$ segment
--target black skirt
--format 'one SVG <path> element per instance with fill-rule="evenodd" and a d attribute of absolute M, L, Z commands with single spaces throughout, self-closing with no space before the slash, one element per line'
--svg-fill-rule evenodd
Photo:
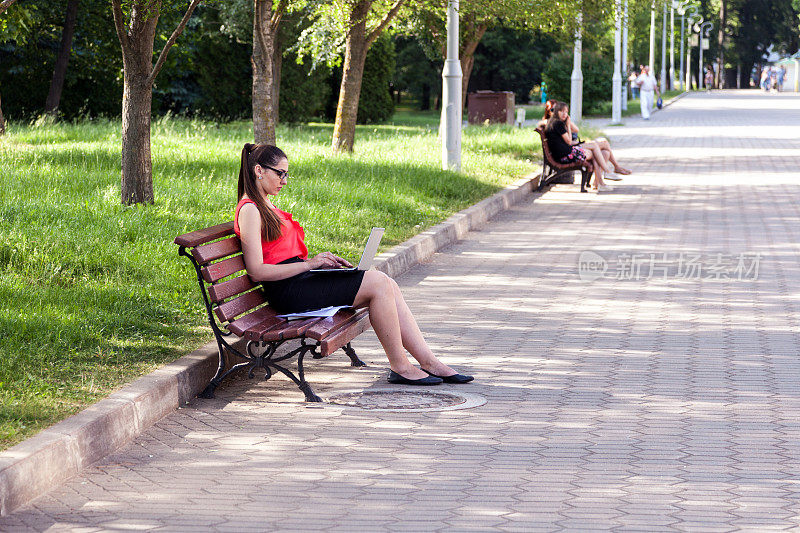
<path fill-rule="evenodd" d="M 263 291 L 270 305 L 281 314 L 299 312 L 333 306 L 352 306 L 356 295 L 361 285 L 365 271 L 360 270 L 342 272 L 305 272 L 292 277 L 276 281 L 262 282 Z M 296 257 L 283 261 L 278 264 L 285 264 L 303 261 Z"/>

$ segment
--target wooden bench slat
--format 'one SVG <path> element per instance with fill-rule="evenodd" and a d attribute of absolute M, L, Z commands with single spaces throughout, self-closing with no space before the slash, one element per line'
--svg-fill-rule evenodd
<path fill-rule="evenodd" d="M 209 296 L 212 302 L 216 303 L 220 303 L 227 299 L 252 289 L 257 286 L 248 275 L 244 274 L 240 276 L 223 282 L 214 284 L 208 287 Z"/>
<path fill-rule="evenodd" d="M 223 237 L 229 235 L 233 234 L 233 220 L 225 223 L 192 232 L 176 237 L 174 241 L 175 244 L 186 247 L 195 247 Z"/>
<path fill-rule="evenodd" d="M 269 327 L 268 324 L 274 325 L 285 322 L 285 319 L 277 318 L 274 310 L 268 307 L 262 307 L 233 321 L 228 324 L 228 329 L 236 335 L 240 337 L 244 337 L 248 340 L 259 340 L 259 338 L 249 334 L 254 328 Z"/>
<path fill-rule="evenodd" d="M 356 311 L 350 310 L 340 310 L 335 316 L 325 318 L 310 328 L 305 332 L 306 336 L 320 341 L 343 327 L 347 327 L 352 322 L 360 320 L 363 315 L 368 315 L 368 309 L 364 308 Z"/>
<path fill-rule="evenodd" d="M 319 351 L 322 356 L 327 356 L 334 352 L 354 339 L 360 334 L 368 329 L 370 324 L 366 314 L 362 314 L 357 321 L 346 327 L 341 328 L 324 339 L 320 343 Z"/>
<path fill-rule="evenodd" d="M 268 342 L 271 341 L 286 340 L 294 338 L 301 337 L 306 330 L 320 320 L 320 317 L 308 318 L 310 319 L 286 321 L 282 324 L 264 329 L 259 332 L 259 340 Z"/>
<path fill-rule="evenodd" d="M 197 262 L 204 265 L 213 261 L 239 253 L 241 253 L 241 243 L 239 238 L 235 235 L 229 238 L 196 247 L 192 249 L 192 254 Z"/>
<path fill-rule="evenodd" d="M 243 270 L 245 270 L 243 256 L 240 255 L 205 266 L 201 268 L 201 275 L 206 282 L 212 283 Z"/>
<path fill-rule="evenodd" d="M 227 322 L 262 304 L 266 303 L 263 293 L 259 290 L 255 290 L 244 294 L 220 305 L 215 309 L 215 313 L 221 322 Z"/>

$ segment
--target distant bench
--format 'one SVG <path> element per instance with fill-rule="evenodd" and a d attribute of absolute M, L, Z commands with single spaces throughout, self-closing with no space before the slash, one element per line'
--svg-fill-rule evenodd
<path fill-rule="evenodd" d="M 179 254 L 188 258 L 194 266 L 211 328 L 217 341 L 219 353 L 219 366 L 215 376 L 199 397 L 212 398 L 216 388 L 224 378 L 236 370 L 248 368 L 251 379 L 256 368 L 264 369 L 268 380 L 276 370 L 293 380 L 304 394 L 307 402 L 322 402 L 305 379 L 303 364 L 305 356 L 310 353 L 315 358 L 322 358 L 342 348 L 351 360 L 351 366 L 358 367 L 365 366 L 349 343 L 369 327 L 368 309 L 342 310 L 332 317 L 288 321 L 277 316 L 277 312 L 268 306 L 259 285 L 253 282 L 246 273 L 239 239 L 233 232 L 233 221 L 178 236 L 174 241 L 179 247 Z M 300 339 L 300 346 L 281 356 L 275 352 L 285 341 Z M 244 353 L 235 347 L 228 339 L 232 335 L 247 340 Z M 297 375 L 281 364 L 297 356 Z M 243 361 L 228 361 L 227 355 L 234 355 Z"/>
<path fill-rule="evenodd" d="M 568 164 L 560 163 L 554 159 L 549 149 L 546 139 L 543 126 L 539 126 L 534 130 L 540 135 L 543 154 L 543 168 L 539 186 L 540 189 L 546 185 L 552 183 L 572 183 L 572 175 L 574 171 L 581 171 L 581 192 L 586 192 L 593 170 L 593 165 L 591 161 L 580 161 Z M 570 181 L 558 181 L 562 178 L 565 178 L 569 176 Z"/>

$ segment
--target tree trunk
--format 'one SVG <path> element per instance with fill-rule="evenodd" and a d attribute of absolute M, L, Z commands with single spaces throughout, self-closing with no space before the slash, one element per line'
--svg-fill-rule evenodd
<path fill-rule="evenodd" d="M 4 136 L 6 129 L 4 117 L 2 111 L 2 103 L 0 98 L 0 136 Z"/>
<path fill-rule="evenodd" d="M 273 11 L 273 0 L 255 0 L 254 5 L 253 42 L 253 52 L 251 60 L 253 68 L 252 91 L 252 106 L 254 141 L 258 144 L 276 144 L 275 130 L 273 87 L 274 82 L 273 69 L 274 35 L 271 24 L 271 18 Z"/>
<path fill-rule="evenodd" d="M 152 86 L 146 83 L 142 83 L 141 79 L 128 79 L 132 76 L 124 76 L 124 89 L 122 113 L 122 149 L 121 158 L 122 170 L 121 197 L 123 205 L 131 205 L 137 203 L 152 203 L 154 199 L 152 176 L 151 135 L 151 120 Z"/>
<path fill-rule="evenodd" d="M 282 59 L 281 44 L 276 38 L 273 54 L 273 121 L 276 128 L 279 123 L 279 104 L 280 88 L 282 65 Z"/>
<path fill-rule="evenodd" d="M 124 70 L 123 75 L 124 85 L 122 109 L 121 198 L 123 205 L 131 205 L 137 203 L 152 203 L 154 199 L 152 176 L 152 161 L 150 141 L 151 125 L 152 84 L 151 77 L 154 39 L 158 16 L 157 6 L 155 11 L 148 14 L 134 6 L 131 11 L 131 18 L 129 38 L 129 53 L 123 55 Z"/>
<path fill-rule="evenodd" d="M 462 110 L 466 104 L 468 84 L 474 64 L 474 54 L 477 47 L 488 28 L 486 24 L 480 24 L 473 29 L 470 25 L 468 34 L 470 35 L 469 40 L 465 39 L 464 45 L 460 53 L 460 60 L 462 72 Z"/>
<path fill-rule="evenodd" d="M 724 88 L 725 82 L 725 77 L 724 72 L 725 68 L 724 57 L 724 41 L 726 21 L 726 0 L 721 0 L 720 7 L 718 37 L 719 65 L 716 78 L 716 86 L 719 88 Z"/>
<path fill-rule="evenodd" d="M 466 104 L 467 99 L 467 95 L 468 85 L 472 69 L 474 65 L 474 55 L 470 55 L 468 56 L 464 56 L 460 58 L 462 73 L 462 111 Z"/>
<path fill-rule="evenodd" d="M 372 0 L 361 0 L 354 6 L 350 16 L 349 30 L 346 39 L 346 49 L 334 128 L 332 147 L 334 153 L 349 152 L 353 151 L 358 106 L 367 50 L 366 25 L 366 20 Z"/>
<path fill-rule="evenodd" d="M 79 0 L 69 0 L 67 6 L 61 42 L 55 65 L 50 87 L 45 106 L 45 113 L 54 117 L 57 113 L 64 84 L 69 58 L 71 53 L 72 43 Z"/>

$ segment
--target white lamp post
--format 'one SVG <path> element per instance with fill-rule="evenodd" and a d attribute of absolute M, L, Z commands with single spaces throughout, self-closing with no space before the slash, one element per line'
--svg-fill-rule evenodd
<path fill-rule="evenodd" d="M 697 10 L 697 6 L 691 6 L 682 13 L 682 20 L 681 55 L 681 89 L 686 91 L 691 90 L 690 75 L 690 66 L 691 48 L 688 43 L 691 33 L 690 29 L 692 24 L 693 17 L 696 16 Z M 683 54 L 684 48 L 684 40 L 683 36 L 684 30 L 683 21 L 684 17 L 686 22 L 686 57 L 685 70 L 684 67 L 684 58 Z"/>
<path fill-rule="evenodd" d="M 616 124 L 621 122 L 621 85 L 620 62 L 620 45 L 621 38 L 620 34 L 621 18 L 620 0 L 615 0 L 614 5 L 615 26 L 614 35 L 614 68 L 612 78 L 612 123 Z"/>
<path fill-rule="evenodd" d="M 627 110 L 628 106 L 628 62 L 627 58 L 628 30 L 628 0 L 624 0 L 623 16 L 622 23 L 622 61 L 621 74 L 622 76 L 621 105 L 623 111 Z"/>
<path fill-rule="evenodd" d="M 675 89 L 674 55 L 674 14 L 677 2 L 674 0 L 672 0 L 670 7 L 670 56 L 669 79 L 669 87 L 671 91 Z"/>
<path fill-rule="evenodd" d="M 660 80 L 660 89 L 663 94 L 667 89 L 666 55 L 666 30 L 667 8 L 666 1 L 663 5 L 662 14 L 662 50 L 661 57 Z"/>
<path fill-rule="evenodd" d="M 441 121 L 443 131 L 442 140 L 442 169 L 460 171 L 461 163 L 461 134 L 462 112 L 462 72 L 458 54 L 459 24 L 458 12 L 459 6 L 459 0 L 449 0 L 447 15 L 447 57 L 443 70 L 443 101 Z"/>
<path fill-rule="evenodd" d="M 574 48 L 573 68 L 571 76 L 570 115 L 574 121 L 580 121 L 582 117 L 582 97 L 583 79 L 581 67 L 582 43 L 581 37 L 582 25 L 582 15 L 578 13 L 577 20 L 577 27 L 575 35 Z"/>
<path fill-rule="evenodd" d="M 648 65 L 651 73 L 655 73 L 655 66 L 654 64 L 655 58 L 655 2 L 654 0 L 651 5 L 651 19 L 650 28 L 649 51 L 649 61 Z"/>
<path fill-rule="evenodd" d="M 698 36 L 699 55 L 698 84 L 699 89 L 703 89 L 704 83 L 704 74 L 703 51 L 703 44 L 704 36 L 708 37 L 709 33 L 713 27 L 713 23 L 709 21 L 701 24 Z"/>
<path fill-rule="evenodd" d="M 683 37 L 684 33 L 683 24 L 683 17 L 688 0 L 671 0 L 671 18 L 670 23 L 671 27 L 670 36 L 670 88 L 674 90 L 675 86 L 674 55 L 675 51 L 674 46 L 674 19 L 675 9 L 681 16 L 681 32 L 680 41 L 681 50 L 679 55 L 680 69 L 680 73 L 677 79 L 679 88 L 683 90 Z"/>

